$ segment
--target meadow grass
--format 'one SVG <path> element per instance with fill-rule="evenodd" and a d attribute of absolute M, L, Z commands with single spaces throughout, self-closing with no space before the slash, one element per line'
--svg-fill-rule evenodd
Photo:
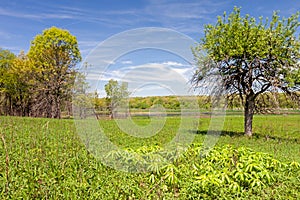
<path fill-rule="evenodd" d="M 79 198 L 100 199 L 119 199 L 180 198 L 177 187 L 171 185 L 171 189 L 158 179 L 153 183 L 148 181 L 151 174 L 147 173 L 135 174 L 117 171 L 104 165 L 96 159 L 86 149 L 76 132 L 76 128 L 73 120 L 69 119 L 60 120 L 52 119 L 9 117 L 0 117 L 0 134 L 1 138 L 0 153 L 0 196 L 4 199 L 15 199 L 19 198 L 30 199 L 38 198 L 47 199 L 75 199 Z M 225 121 L 223 131 L 216 145 L 220 147 L 228 144 L 238 147 L 250 147 L 253 151 L 271 154 L 280 161 L 295 161 L 300 162 L 300 115 L 256 115 L 254 119 L 254 134 L 252 138 L 243 137 L 243 117 L 238 115 L 227 115 Z M 160 146 L 172 140 L 176 133 L 180 121 L 180 117 L 168 117 L 164 128 L 155 136 L 148 138 L 136 138 L 121 131 L 114 120 L 100 120 L 99 122 L 112 142 L 122 148 L 138 149 L 144 146 Z M 262 192 L 249 192 L 244 194 L 250 198 L 265 198 L 269 195 L 274 195 L 278 198 L 283 194 L 282 198 L 293 198 L 298 197 L 300 175 L 290 173 L 290 177 L 285 174 L 278 178 L 279 182 L 271 186 Z M 194 144 L 203 142 L 211 119 L 203 116 L 199 121 L 199 126 L 197 130 L 190 130 L 190 135 L 195 137 Z M 138 117 L 133 119 L 137 124 L 146 125 L 150 123 L 149 118 L 145 117 Z M 289 177 L 289 182 L 284 177 Z"/>
<path fill-rule="evenodd" d="M 249 147 L 257 151 L 273 154 L 275 158 L 285 161 L 295 161 L 300 162 L 300 115 L 258 115 L 254 116 L 253 127 L 253 138 L 246 138 L 243 133 L 243 116 L 237 115 L 227 115 L 224 124 L 220 137 L 219 137 L 216 145 L 222 146 L 223 145 L 230 144 L 237 147 L 242 146 Z M 168 117 L 164 128 L 159 133 L 152 137 L 143 139 L 133 137 L 121 131 L 114 120 L 107 120 L 100 123 L 108 137 L 112 140 L 113 143 L 125 148 L 137 148 L 146 145 L 162 145 L 168 143 L 176 134 L 177 129 L 180 123 L 180 117 Z M 206 117 L 200 117 L 198 130 L 190 130 L 194 137 L 194 142 L 198 143 L 202 143 L 204 140 L 210 125 L 210 118 Z M 137 117 L 132 119 L 139 125 L 147 125 L 150 121 L 150 119 L 146 117 Z"/>

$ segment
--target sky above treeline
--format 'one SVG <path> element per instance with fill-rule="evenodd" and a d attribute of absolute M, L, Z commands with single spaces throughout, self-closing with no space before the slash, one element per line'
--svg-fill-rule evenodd
<path fill-rule="evenodd" d="M 30 46 L 30 41 L 44 30 L 53 26 L 68 30 L 76 36 L 83 59 L 82 63 L 87 62 L 91 66 L 87 73 L 90 81 L 97 90 L 104 95 L 101 89 L 107 80 L 113 78 L 117 80 L 129 82 L 129 88 L 131 83 L 135 82 L 131 88 L 135 96 L 145 96 L 154 94 L 161 95 L 169 95 L 182 93 L 173 89 L 178 87 L 173 84 L 165 81 L 167 71 L 172 71 L 167 77 L 180 83 L 188 80 L 194 69 L 191 63 L 191 55 L 178 55 L 177 49 L 187 47 L 199 41 L 204 35 L 204 24 L 215 24 L 217 16 L 223 15 L 224 11 L 228 13 L 232 12 L 234 6 L 241 7 L 241 12 L 257 18 L 261 16 L 271 18 L 273 12 L 278 10 L 281 17 L 288 17 L 300 10 L 300 0 L 191 0 L 187 1 L 149 0 L 93 0 L 62 0 L 58 1 L 14 0 L 7 1 L 1 0 L 0 9 L 0 48 L 9 50 L 16 54 L 23 50 L 27 52 Z M 139 77 L 139 81 L 134 81 L 134 77 Z M 164 43 L 164 49 L 158 48 Z M 171 44 L 178 42 L 177 47 Z M 122 49 L 115 53 L 116 48 Z"/>

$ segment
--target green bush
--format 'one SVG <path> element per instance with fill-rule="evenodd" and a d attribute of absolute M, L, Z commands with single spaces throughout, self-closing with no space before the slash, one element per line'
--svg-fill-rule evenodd
<path fill-rule="evenodd" d="M 248 148 L 234 148 L 231 146 L 217 147 L 206 153 L 202 149 L 200 144 L 194 144 L 185 154 L 174 162 L 174 164 L 170 164 L 163 168 L 158 173 L 154 172 L 149 177 L 150 182 L 153 183 L 158 181 L 162 182 L 161 187 L 166 187 L 165 192 L 174 194 L 178 191 L 180 199 L 188 199 L 209 198 L 214 199 L 238 198 L 246 198 L 247 196 L 259 196 L 263 197 L 270 189 L 277 198 L 281 198 L 280 194 L 273 191 L 275 186 L 286 183 L 287 177 L 296 177 L 299 181 L 300 168 L 300 164 L 296 162 L 286 163 L 281 162 L 275 159 L 270 155 L 265 153 L 255 152 Z M 294 198 L 299 197 L 299 192 L 294 191 Z"/>

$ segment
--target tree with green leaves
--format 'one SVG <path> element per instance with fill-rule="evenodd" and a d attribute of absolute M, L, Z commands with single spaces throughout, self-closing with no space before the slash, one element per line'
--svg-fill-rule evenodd
<path fill-rule="evenodd" d="M 62 102 L 71 98 L 71 90 L 74 83 L 76 73 L 75 66 L 81 61 L 81 57 L 76 37 L 72 35 L 69 31 L 57 28 L 58 27 L 51 27 L 51 28 L 44 30 L 42 34 L 38 34 L 31 43 L 31 46 L 28 55 L 35 65 L 35 75 L 36 83 L 34 97 L 35 100 L 33 109 L 37 116 L 44 116 L 54 118 L 61 118 L 61 106 Z"/>
<path fill-rule="evenodd" d="M 35 83 L 34 76 L 32 69 L 33 69 L 33 64 L 26 54 L 22 51 L 14 60 L 12 65 L 8 71 L 7 70 L 9 80 L 6 84 L 10 87 L 9 91 L 12 102 L 12 108 L 13 112 L 10 113 L 10 115 L 23 116 L 29 116 L 31 113 L 31 105 L 32 99 L 31 97 L 33 89 L 34 83 Z"/>
<path fill-rule="evenodd" d="M 0 101 L 1 109 L 0 113 L 8 115 L 11 114 L 12 110 L 12 100 L 10 94 L 10 89 L 9 85 L 13 84 L 8 72 L 12 66 L 13 64 L 13 62 L 16 56 L 11 52 L 9 50 L 5 50 L 0 48 Z"/>
<path fill-rule="evenodd" d="M 218 75 L 221 77 L 225 93 L 222 94 L 227 97 L 239 95 L 244 107 L 244 131 L 247 136 L 252 136 L 252 124 L 255 107 L 255 101 L 258 96 L 266 92 L 283 92 L 287 94 L 295 94 L 300 88 L 300 73 L 299 64 L 300 46 L 299 33 L 297 37 L 297 29 L 300 25 L 299 20 L 299 12 L 286 19 L 281 19 L 276 11 L 274 13 L 271 20 L 265 20 L 261 17 L 258 22 L 254 18 L 247 15 L 245 17 L 241 16 L 239 8 L 234 8 L 234 10 L 228 17 L 225 12 L 223 17 L 219 17 L 215 25 L 210 24 L 205 26 L 205 36 L 199 44 L 195 47 L 192 50 L 199 67 L 195 72 L 191 80 L 195 87 L 202 87 L 204 82 L 209 81 L 211 77 Z"/>
<path fill-rule="evenodd" d="M 117 80 L 115 80 L 111 79 L 105 86 L 105 89 L 107 97 L 108 107 L 110 112 L 110 116 L 111 118 L 115 118 L 117 115 L 118 114 L 117 111 L 118 106 L 121 106 L 125 99 L 126 100 L 129 96 L 130 92 L 128 90 L 128 84 L 124 82 L 123 81 L 120 85 Z M 127 115 L 128 110 L 125 111 L 125 115 Z"/>
<path fill-rule="evenodd" d="M 35 81 L 32 77 L 32 66 L 33 66 L 31 62 L 28 58 L 23 51 L 17 56 L 10 52 L 6 50 L 0 53 L 2 55 L 10 55 L 6 56 L 0 58 L 1 66 L 2 66 L 0 70 L 1 75 L 0 82 L 0 91 L 1 101 L 0 103 L 2 107 L 1 112 L 6 115 L 25 116 L 30 116 L 30 103 L 31 99 L 32 83 Z"/>

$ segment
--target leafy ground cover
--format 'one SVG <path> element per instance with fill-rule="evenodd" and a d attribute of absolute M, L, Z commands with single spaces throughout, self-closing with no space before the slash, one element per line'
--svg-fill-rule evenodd
<path fill-rule="evenodd" d="M 176 159 L 174 163 L 170 163 L 163 168 L 145 173 L 129 173 L 118 171 L 104 165 L 96 159 L 87 150 L 76 133 L 73 120 L 40 119 L 34 118 L 0 117 L 0 196 L 5 199 L 15 199 L 19 198 L 30 199 L 139 199 L 230 199 L 234 198 L 249 199 L 296 199 L 300 197 L 300 164 L 300 120 L 299 115 L 256 115 L 254 121 L 254 135 L 252 139 L 242 136 L 243 124 L 243 117 L 236 115 L 228 115 L 222 133 L 215 148 L 204 155 L 202 145 L 210 122 L 210 118 L 200 118 L 199 128 L 190 132 L 195 138 L 194 142 L 183 155 Z M 162 146 L 173 138 L 180 121 L 180 117 L 168 117 L 164 128 L 155 136 L 143 139 L 130 136 L 120 130 L 114 120 L 103 120 L 99 122 L 112 142 L 125 149 L 139 153 L 147 151 L 151 152 L 163 148 Z M 145 117 L 138 117 L 133 120 L 140 125 L 148 125 L 149 119 Z M 126 156 L 119 154 L 119 159 L 124 159 L 124 162 L 130 162 Z"/>

